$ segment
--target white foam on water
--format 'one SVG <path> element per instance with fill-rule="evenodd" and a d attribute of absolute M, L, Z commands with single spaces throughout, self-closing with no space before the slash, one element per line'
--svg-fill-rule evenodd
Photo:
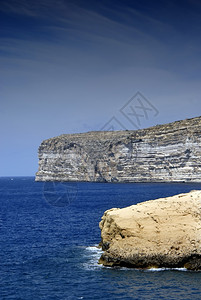
<path fill-rule="evenodd" d="M 169 271 L 180 271 L 184 272 L 185 271 L 189 271 L 185 268 L 149 268 L 151 269 L 146 269 L 143 271 L 150 272 L 154 272 Z"/>
<path fill-rule="evenodd" d="M 100 249 L 98 245 L 94 245 L 96 246 L 89 246 L 85 248 L 86 250 L 91 252 L 95 254 L 96 253 L 102 254 L 104 251 L 102 251 L 101 247 Z"/>
<path fill-rule="evenodd" d="M 101 248 L 98 248 L 98 245 L 94 245 L 96 246 L 89 246 L 85 248 L 85 252 L 84 255 L 87 261 L 83 264 L 85 269 L 91 270 L 94 269 L 98 268 L 102 268 L 102 265 L 98 264 L 98 261 L 101 256 L 101 255 L 103 252 Z"/>

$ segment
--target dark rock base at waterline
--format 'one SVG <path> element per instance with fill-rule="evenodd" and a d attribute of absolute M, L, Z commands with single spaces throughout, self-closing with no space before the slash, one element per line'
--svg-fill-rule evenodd
<path fill-rule="evenodd" d="M 148 255 L 136 255 L 129 258 L 125 260 L 118 257 L 112 257 L 106 254 L 102 254 L 101 258 L 99 260 L 99 264 L 103 264 L 104 266 L 113 267 L 119 267 L 136 268 L 140 269 L 159 268 L 187 268 L 185 269 L 196 271 L 201 270 L 201 255 L 199 254 L 193 254 L 189 256 L 181 257 L 175 256 L 177 257 L 173 257 L 161 255 L 150 256 Z"/>

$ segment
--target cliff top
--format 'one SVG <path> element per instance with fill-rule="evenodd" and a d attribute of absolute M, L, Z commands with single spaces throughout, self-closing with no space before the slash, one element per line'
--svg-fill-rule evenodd
<path fill-rule="evenodd" d="M 75 138 L 78 139 L 83 139 L 86 135 L 88 139 L 94 139 L 94 137 L 100 139 L 108 139 L 111 137 L 124 137 L 132 135 L 137 136 L 143 136 L 153 134 L 161 134 L 166 133 L 177 130 L 186 130 L 186 129 L 190 130 L 195 127 L 197 126 L 201 126 L 201 116 L 198 117 L 182 120 L 177 121 L 165 124 L 156 125 L 154 126 L 142 129 L 134 130 L 111 131 L 91 131 L 82 133 L 64 134 L 44 140 L 44 142 L 49 142 L 58 140 L 67 139 L 66 138 L 74 140 Z"/>

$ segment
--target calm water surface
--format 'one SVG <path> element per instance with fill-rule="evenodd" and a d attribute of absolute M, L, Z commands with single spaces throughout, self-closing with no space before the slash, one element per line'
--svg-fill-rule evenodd
<path fill-rule="evenodd" d="M 105 210 L 115 207 L 123 207 L 147 200 L 168 196 L 183 192 L 187 192 L 193 189 L 201 189 L 201 184 L 132 184 L 70 183 L 65 184 L 59 183 L 48 183 L 34 182 L 34 177 L 16 177 L 12 178 L 0 178 L 0 299 L 21 299 L 25 300 L 34 299 L 142 299 L 201 299 L 201 272 L 193 272 L 178 270 L 141 271 L 130 269 L 111 269 L 100 266 L 96 263 L 102 252 L 95 247 L 100 241 L 100 232 L 98 224 Z"/>

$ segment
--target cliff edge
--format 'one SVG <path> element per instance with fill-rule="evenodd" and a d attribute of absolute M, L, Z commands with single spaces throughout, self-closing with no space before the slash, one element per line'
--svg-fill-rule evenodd
<path fill-rule="evenodd" d="M 101 241 L 102 249 L 105 251 L 98 262 L 106 266 L 121 266 L 137 268 L 179 268 L 184 267 L 191 270 L 201 270 L 201 191 L 193 191 L 186 194 L 182 194 L 171 197 L 152 200 L 121 209 L 114 208 L 105 212 L 100 223 L 101 235 L 102 243 Z"/>
<path fill-rule="evenodd" d="M 145 129 L 133 131 L 92 132 L 77 134 L 69 134 L 63 135 L 43 141 L 40 146 L 38 151 L 39 161 L 39 168 L 36 174 L 36 181 L 86 181 L 109 182 L 171 182 L 175 181 L 182 182 L 201 182 L 201 117 L 198 117 L 163 125 L 159 125 Z"/>

